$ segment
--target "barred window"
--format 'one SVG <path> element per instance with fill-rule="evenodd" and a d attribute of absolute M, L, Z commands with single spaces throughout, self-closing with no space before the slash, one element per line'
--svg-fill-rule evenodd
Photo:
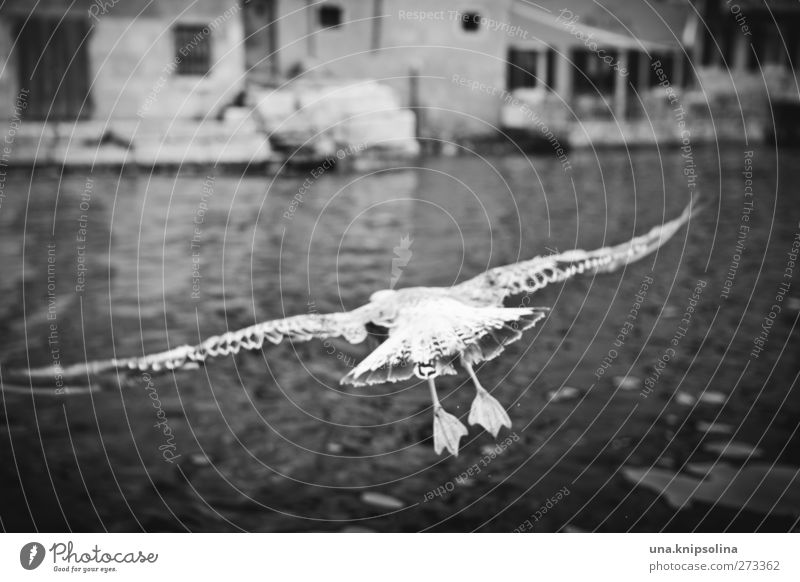
<path fill-rule="evenodd" d="M 209 72 L 211 65 L 211 55 L 210 30 L 206 25 L 180 24 L 174 27 L 175 55 L 178 75 L 203 76 Z"/>
<path fill-rule="evenodd" d="M 325 4 L 319 8 L 319 23 L 322 28 L 336 28 L 342 25 L 342 9 L 338 6 L 330 4 Z"/>

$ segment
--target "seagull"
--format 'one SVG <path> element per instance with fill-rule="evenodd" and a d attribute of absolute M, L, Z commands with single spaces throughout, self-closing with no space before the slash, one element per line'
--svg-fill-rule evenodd
<path fill-rule="evenodd" d="M 498 357 L 506 347 L 520 339 L 523 333 L 543 320 L 549 311 L 547 307 L 504 307 L 504 300 L 515 295 L 535 293 L 548 285 L 565 281 L 577 275 L 607 273 L 619 269 L 652 253 L 668 241 L 697 212 L 697 205 L 690 203 L 680 215 L 625 243 L 589 251 L 577 249 L 492 268 L 473 278 L 450 287 L 415 287 L 379 290 L 371 295 L 368 303 L 351 311 L 323 314 L 304 314 L 264 322 L 209 338 L 197 345 L 184 345 L 165 351 L 140 357 L 106 360 L 55 368 L 51 366 L 16 373 L 29 381 L 75 378 L 115 370 L 127 370 L 152 373 L 197 368 L 211 358 L 227 356 L 246 350 L 260 350 L 266 342 L 277 344 L 284 340 L 299 342 L 340 337 L 353 344 L 362 343 L 375 328 L 383 331 L 386 339 L 340 380 L 343 385 L 362 386 L 403 381 L 414 377 L 427 382 L 432 400 L 434 451 L 440 455 L 445 449 L 454 456 L 458 455 L 460 439 L 469 432 L 457 417 L 445 411 L 437 395 L 435 378 L 457 374 L 457 366 L 465 371 L 474 384 L 475 394 L 467 420 L 470 425 L 479 425 L 495 438 L 502 427 L 511 428 L 511 420 L 503 405 L 483 387 L 475 372 L 475 366 Z"/>

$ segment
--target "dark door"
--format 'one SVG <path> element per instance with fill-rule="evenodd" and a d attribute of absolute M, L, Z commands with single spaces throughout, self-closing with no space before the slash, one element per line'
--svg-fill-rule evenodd
<path fill-rule="evenodd" d="M 249 79 L 257 84 L 269 84 L 275 80 L 278 74 L 277 41 L 276 4 L 275 0 L 249 0 L 243 4 L 244 12 L 246 65 Z"/>
<path fill-rule="evenodd" d="M 26 116 L 35 119 L 68 120 L 88 117 L 91 113 L 91 104 L 88 98 L 90 81 L 89 72 L 88 45 L 90 28 L 87 20 L 75 18 L 56 19 L 39 17 L 30 19 L 24 23 L 20 22 L 17 28 L 17 58 L 20 88 L 27 88 L 30 92 Z"/>

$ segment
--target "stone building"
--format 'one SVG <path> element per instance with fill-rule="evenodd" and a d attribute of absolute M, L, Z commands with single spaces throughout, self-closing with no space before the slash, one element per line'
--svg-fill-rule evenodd
<path fill-rule="evenodd" d="M 424 105 L 427 125 L 434 130 L 458 132 L 460 126 L 478 127 L 500 121 L 498 97 L 467 88 L 452 79 L 470 79 L 498 89 L 545 86 L 570 103 L 575 96 L 599 92 L 614 97 L 618 113 L 626 107 L 625 79 L 589 53 L 592 41 L 618 66 L 629 69 L 636 83 L 647 82 L 642 53 L 661 52 L 681 68 L 680 40 L 673 32 L 682 29 L 687 13 L 686 5 L 657 3 L 659 12 L 620 0 L 609 0 L 607 13 L 590 0 L 543 1 L 534 6 L 517 0 L 450 0 L 433 4 L 426 0 L 334 0 L 320 4 L 297 0 L 162 0 L 154 3 L 143 0 L 43 0 L 34 6 L 23 0 L 9 0 L 0 7 L 0 44 L 6 57 L 0 76 L 0 94 L 11 98 L 25 81 L 31 91 L 29 115 L 50 119 L 150 117 L 204 117 L 231 101 L 246 86 L 275 87 L 301 73 L 337 79 L 376 79 L 393 87 L 406 105 Z"/>
<path fill-rule="evenodd" d="M 415 108 L 423 134 L 447 137 L 468 131 L 486 131 L 488 125 L 499 120 L 500 102 L 488 96 L 459 87 L 452 79 L 456 75 L 479 79 L 501 87 L 505 86 L 505 62 L 509 37 L 484 25 L 483 21 L 506 23 L 513 0 L 450 0 L 439 2 L 424 0 L 334 0 L 320 4 L 305 3 L 289 0 L 251 0 L 244 8 L 251 15 L 247 19 L 247 60 L 251 70 L 250 81 L 257 85 L 277 84 L 298 74 L 303 78 L 330 79 L 374 79 L 393 88 L 403 106 Z"/>
<path fill-rule="evenodd" d="M 254 124 L 219 122 L 228 106 L 239 99 L 246 85 L 243 10 L 238 0 L 43 0 L 33 3 L 22 0 L 7 0 L 0 7 L 0 117 L 23 120 L 15 130 L 13 151 L 6 164 L 135 165 L 233 163 L 265 162 L 269 155 L 268 143 Z"/>
<path fill-rule="evenodd" d="M 524 3 L 516 3 L 512 10 L 512 18 L 530 32 L 530 39 L 512 41 L 508 54 L 510 87 L 540 88 L 544 91 L 553 91 L 580 116 L 579 99 L 585 98 L 606 109 L 606 115 L 624 119 L 636 111 L 634 92 L 642 94 L 658 83 L 651 66 L 656 61 L 662 62 L 673 86 L 684 87 L 691 83 L 691 74 L 683 44 L 688 18 L 688 5 L 675 3 L 645 3 L 608 0 L 601 4 L 583 0 L 537 2 L 539 9 Z M 595 106 L 595 114 L 604 115 Z"/>
<path fill-rule="evenodd" d="M 279 86 L 287 77 L 372 78 L 393 86 L 405 105 L 417 108 L 421 134 L 449 138 L 466 134 L 491 133 L 502 121 L 503 91 L 537 88 L 556 95 L 569 108 L 585 102 L 586 115 L 627 116 L 632 86 L 646 89 L 655 83 L 647 65 L 656 57 L 665 62 L 676 85 L 683 86 L 692 80 L 681 41 L 689 11 L 688 3 L 658 2 L 651 7 L 622 0 L 604 2 L 608 12 L 590 0 L 543 0 L 535 4 L 514 0 L 451 0 L 433 3 L 425 0 L 336 0 L 304 7 L 290 0 L 252 0 L 245 5 L 249 81 L 258 86 Z M 621 75 L 614 66 L 627 72 Z"/>
<path fill-rule="evenodd" d="M 798 23 L 797 3 L 781 0 L 762 3 L 751 0 L 660 0 L 647 3 L 624 0 L 540 0 L 534 3 L 517 0 L 331 0 L 159 0 L 42 0 L 35 4 L 21 0 L 5 0 L 0 9 L 0 116 L 12 118 L 23 94 L 26 119 L 43 121 L 134 122 L 166 130 L 165 120 L 188 128 L 199 120 L 229 119 L 230 106 L 239 107 L 238 120 L 250 117 L 245 106 L 253 107 L 274 126 L 296 112 L 296 104 L 339 98 L 336 107 L 349 114 L 366 106 L 377 116 L 383 103 L 391 105 L 383 133 L 392 134 L 395 121 L 405 134 L 446 140 L 495 133 L 499 127 L 526 125 L 509 104 L 511 94 L 535 107 L 553 124 L 597 120 L 627 121 L 662 113 L 653 64 L 657 62 L 672 87 L 680 89 L 701 85 L 705 94 L 731 93 L 724 81 L 740 74 L 759 81 L 758 70 L 765 69 L 772 85 L 791 89 L 793 69 L 800 41 L 790 33 Z"/>
<path fill-rule="evenodd" d="M 155 118 L 202 118 L 232 99 L 244 86 L 243 21 L 238 0 L 175 0 L 152 2 L 144 0 L 42 0 L 34 4 L 23 0 L 9 0 L 0 5 L 0 47 L 2 58 L 0 73 L 0 94 L 7 105 L 22 88 L 29 90 L 28 118 L 49 120 Z"/>

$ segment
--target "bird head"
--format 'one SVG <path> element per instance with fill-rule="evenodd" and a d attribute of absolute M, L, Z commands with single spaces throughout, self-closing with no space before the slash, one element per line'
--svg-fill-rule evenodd
<path fill-rule="evenodd" d="M 390 289 L 385 289 L 373 293 L 370 297 L 370 302 L 376 305 L 378 309 L 377 315 L 374 317 L 373 322 L 378 325 L 385 327 L 389 327 L 393 322 L 397 313 L 397 308 L 396 301 L 397 291 Z"/>

